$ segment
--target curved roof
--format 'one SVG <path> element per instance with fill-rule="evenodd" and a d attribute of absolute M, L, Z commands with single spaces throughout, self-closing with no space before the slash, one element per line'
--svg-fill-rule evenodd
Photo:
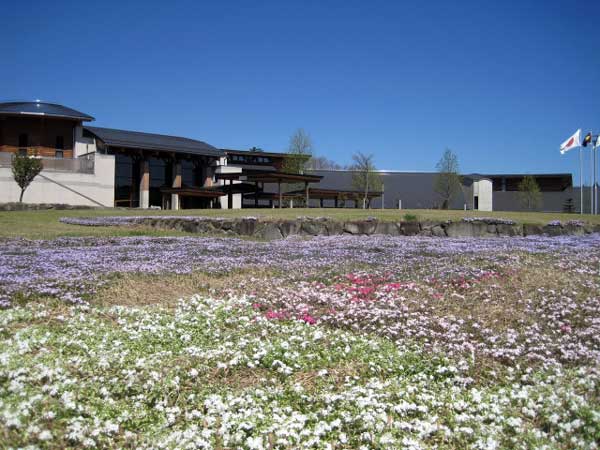
<path fill-rule="evenodd" d="M 70 108 L 57 104 L 42 102 L 5 102 L 0 104 L 0 114 L 15 115 L 23 115 L 42 116 L 71 119 L 85 121 L 93 121 L 94 117 Z"/>
<path fill-rule="evenodd" d="M 86 126 L 85 129 L 93 134 L 107 145 L 111 146 L 129 148 L 174 152 L 192 154 L 204 156 L 214 156 L 219 157 L 224 156 L 224 152 L 204 142 L 187 138 L 133 131 Z"/>

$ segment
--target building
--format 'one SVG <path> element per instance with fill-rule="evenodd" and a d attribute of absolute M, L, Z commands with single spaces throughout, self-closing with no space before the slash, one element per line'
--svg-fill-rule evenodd
<path fill-rule="evenodd" d="M 450 205 L 450 209 L 464 209 L 484 211 L 518 211 L 524 209 L 519 200 L 518 185 L 527 174 L 466 174 L 461 176 L 462 188 L 453 199 Z M 384 185 L 384 193 L 373 200 L 371 207 L 378 208 L 390 208 L 419 209 L 434 209 L 440 207 L 441 199 L 434 189 L 437 172 L 415 172 L 379 171 Z M 552 212 L 567 211 L 570 204 L 574 206 L 573 213 L 579 209 L 579 190 L 572 187 L 572 175 L 564 173 L 556 174 L 532 174 L 541 190 L 541 203 L 537 210 Z M 320 188 L 344 190 L 352 186 L 352 171 L 344 170 L 316 170 L 311 172 L 322 177 Z"/>
<path fill-rule="evenodd" d="M 281 184 L 291 177 L 304 182 L 318 182 L 321 177 L 283 174 L 277 172 L 284 155 L 223 150 L 201 141 L 180 137 L 88 126 L 95 118 L 65 106 L 37 101 L 0 103 L 0 202 L 13 202 L 18 201 L 20 190 L 13 178 L 10 167 L 13 153 L 42 158 L 43 170 L 26 191 L 24 203 L 56 203 L 91 206 L 176 209 L 185 208 L 242 208 L 242 194 L 256 192 L 259 184 L 276 176 Z M 269 178 L 261 177 L 260 172 L 270 172 Z M 274 161 L 269 158 L 276 158 L 274 168 L 269 165 Z M 228 165 L 228 159 L 237 164 Z"/>
<path fill-rule="evenodd" d="M 0 203 L 19 201 L 20 190 L 13 178 L 10 165 L 14 153 L 41 158 L 44 169 L 27 189 L 24 199 L 25 203 L 55 203 L 88 206 L 174 209 L 193 208 L 292 207 L 296 206 L 325 207 L 362 207 L 364 193 L 352 187 L 352 171 L 312 171 L 308 173 L 287 173 L 284 162 L 293 156 L 282 153 L 218 148 L 202 141 L 181 137 L 90 126 L 95 117 L 61 105 L 37 101 L 0 103 Z M 450 206 L 454 209 L 473 209 L 482 211 L 519 209 L 517 186 L 524 174 L 471 174 L 462 176 L 463 187 Z M 438 208 L 441 201 L 433 189 L 436 173 L 424 173 L 381 171 L 385 192 L 368 192 L 368 202 L 372 208 Z M 577 208 L 579 203 L 578 191 L 573 191 L 571 174 L 537 174 L 536 179 L 543 193 L 542 211 L 561 211 L 570 203 Z M 296 156 L 304 160 L 307 156 Z"/>

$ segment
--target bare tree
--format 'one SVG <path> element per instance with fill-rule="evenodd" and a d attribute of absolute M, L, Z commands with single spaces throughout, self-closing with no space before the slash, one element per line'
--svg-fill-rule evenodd
<path fill-rule="evenodd" d="M 312 141 L 309 134 L 304 129 L 300 128 L 291 136 L 288 148 L 288 156 L 284 159 L 283 166 L 283 171 L 290 173 L 303 173 L 306 163 L 311 156 L 313 149 Z"/>
<path fill-rule="evenodd" d="M 442 200 L 441 209 L 448 209 L 451 201 L 461 189 L 461 179 L 459 172 L 458 158 L 450 149 L 446 149 L 436 166 L 438 173 L 435 178 L 434 183 L 434 190 L 438 193 Z"/>
<path fill-rule="evenodd" d="M 42 162 L 39 158 L 31 157 L 24 155 L 15 154 L 12 159 L 12 172 L 15 180 L 21 189 L 19 202 L 22 202 L 25 191 L 34 179 L 43 169 Z"/>
<path fill-rule="evenodd" d="M 306 164 L 306 170 L 342 170 L 342 166 L 334 161 L 328 159 L 328 158 L 321 156 L 315 156 L 310 158 L 310 159 Z"/>
<path fill-rule="evenodd" d="M 352 157 L 354 164 L 350 167 L 353 171 L 352 176 L 352 184 L 354 188 L 363 192 L 364 192 L 363 203 L 363 209 L 366 209 L 370 202 L 369 197 L 369 192 L 381 191 L 383 184 L 382 180 L 374 164 L 374 158 L 372 154 L 366 155 L 361 152 L 357 152 Z"/>
<path fill-rule="evenodd" d="M 538 209 L 541 205 L 542 200 L 542 196 L 540 188 L 536 180 L 533 176 L 528 175 L 524 177 L 521 181 L 518 186 L 519 195 L 519 199 L 522 206 L 528 210 Z"/>

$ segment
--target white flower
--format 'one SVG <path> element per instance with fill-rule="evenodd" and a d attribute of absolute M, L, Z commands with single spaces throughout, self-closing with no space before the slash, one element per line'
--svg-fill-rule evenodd
<path fill-rule="evenodd" d="M 43 441 L 47 441 L 52 439 L 52 433 L 48 430 L 43 430 L 42 432 L 38 434 L 38 439 Z"/>

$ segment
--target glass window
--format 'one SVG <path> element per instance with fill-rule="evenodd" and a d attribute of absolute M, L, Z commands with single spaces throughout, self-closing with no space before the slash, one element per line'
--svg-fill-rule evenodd
<path fill-rule="evenodd" d="M 57 158 L 62 159 L 64 155 L 63 152 L 63 150 L 57 149 L 56 148 L 55 154 L 55 158 Z"/>
<path fill-rule="evenodd" d="M 58 150 L 63 150 L 64 148 L 64 137 L 62 136 L 57 136 L 56 139 L 56 144 L 55 148 Z"/>

